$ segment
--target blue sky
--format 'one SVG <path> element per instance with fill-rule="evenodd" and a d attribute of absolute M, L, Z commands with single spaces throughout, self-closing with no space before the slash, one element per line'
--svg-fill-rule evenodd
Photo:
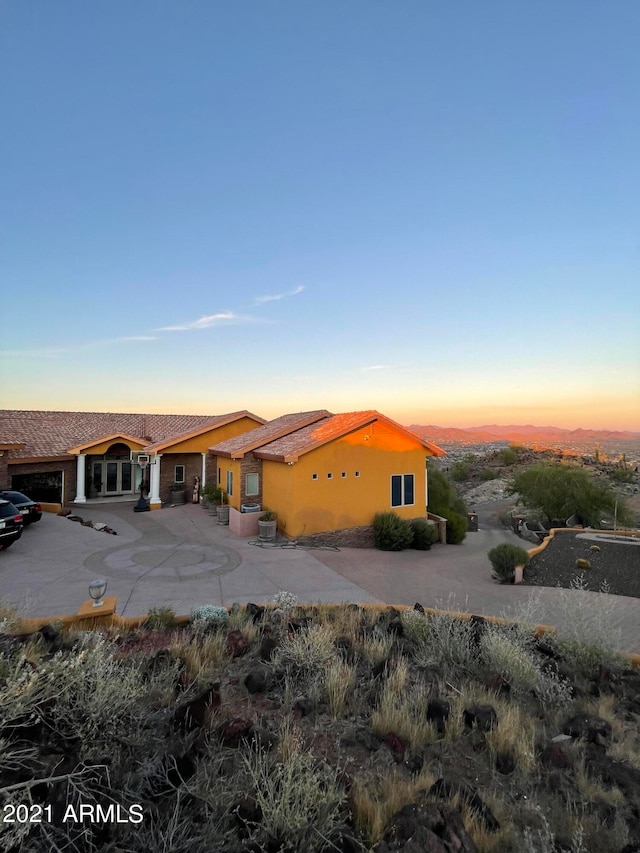
<path fill-rule="evenodd" d="M 0 405 L 7 408 L 216 413 L 247 408 L 267 418 L 293 410 L 376 408 L 405 423 L 523 423 L 640 429 L 640 51 L 640 3 L 587 0 L 524 2 L 308 2 L 287 0 L 156 2 L 21 1 L 0 3 L 0 282 L 1 286 Z"/>

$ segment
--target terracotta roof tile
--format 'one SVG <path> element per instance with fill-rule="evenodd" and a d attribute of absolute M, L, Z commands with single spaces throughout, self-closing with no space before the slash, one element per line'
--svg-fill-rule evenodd
<path fill-rule="evenodd" d="M 406 435 L 410 436 L 437 456 L 445 455 L 442 450 L 419 435 L 380 413 L 375 410 L 367 410 L 337 414 L 298 430 L 260 447 L 256 452 L 259 457 L 288 462 L 291 457 L 296 457 L 332 440 L 338 438 L 375 421 L 380 421 L 389 425 Z"/>
<path fill-rule="evenodd" d="M 213 446 L 209 449 L 216 454 L 240 458 L 246 453 L 311 423 L 316 423 L 330 416 L 329 412 L 325 410 L 317 410 L 308 412 L 287 413 L 257 428 Z"/>
<path fill-rule="evenodd" d="M 191 432 L 207 425 L 215 426 L 216 421 L 227 420 L 230 415 L 177 415 L 120 413 L 0 410 L 0 441 L 18 441 L 24 444 L 24 449 L 11 452 L 12 458 L 66 456 L 70 448 L 113 434 L 124 434 L 137 437 L 149 444 L 159 442 Z"/>

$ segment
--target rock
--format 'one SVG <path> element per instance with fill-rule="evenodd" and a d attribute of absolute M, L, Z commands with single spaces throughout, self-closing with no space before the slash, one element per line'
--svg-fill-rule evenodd
<path fill-rule="evenodd" d="M 475 725 L 479 731 L 488 732 L 495 728 L 498 724 L 497 714 L 492 705 L 475 705 L 468 708 L 463 711 L 463 719 L 466 727 L 471 728 Z"/>
<path fill-rule="evenodd" d="M 560 734 L 555 736 L 551 739 L 551 743 L 554 744 L 566 742 L 572 740 L 571 735 L 567 734 Z"/>
<path fill-rule="evenodd" d="M 573 762 L 568 752 L 559 743 L 552 743 L 543 749 L 540 755 L 540 761 L 543 766 L 560 770 L 572 768 Z"/>
<path fill-rule="evenodd" d="M 509 695 L 511 691 L 511 686 L 501 674 L 497 673 L 490 673 L 482 680 L 487 689 L 499 695 Z"/>
<path fill-rule="evenodd" d="M 264 636 L 260 645 L 259 656 L 262 661 L 272 660 L 275 650 L 278 646 L 278 640 L 271 636 Z"/>
<path fill-rule="evenodd" d="M 501 752 L 496 755 L 495 767 L 498 772 L 503 775 L 508 775 L 514 772 L 516 768 L 516 764 L 514 756 L 510 753 L 506 752 Z"/>
<path fill-rule="evenodd" d="M 243 740 L 249 740 L 252 734 L 253 726 L 251 721 L 243 718 L 235 718 L 218 726 L 217 733 L 224 746 L 237 748 Z"/>
<path fill-rule="evenodd" d="M 204 726 L 210 712 L 219 708 L 221 704 L 220 683 L 215 683 L 199 694 L 193 699 L 176 708 L 174 712 L 173 721 L 174 727 L 186 731 L 191 731 Z"/>
<path fill-rule="evenodd" d="M 232 811 L 235 815 L 237 823 L 242 831 L 242 835 L 249 834 L 252 826 L 261 822 L 262 818 L 262 811 L 256 800 L 252 796 L 248 796 L 232 807 Z"/>
<path fill-rule="evenodd" d="M 429 722 L 435 723 L 438 734 L 443 735 L 445 731 L 446 723 L 450 716 L 450 703 L 442 699 L 436 698 L 429 701 L 427 705 L 426 717 Z"/>
<path fill-rule="evenodd" d="M 263 693 L 267 691 L 270 681 L 270 675 L 269 670 L 265 667 L 253 668 L 244 679 L 244 685 L 250 694 Z"/>
<path fill-rule="evenodd" d="M 265 612 L 265 607 L 257 605 L 253 603 L 248 603 L 246 606 L 246 611 L 252 618 L 254 624 L 258 622 L 262 619 Z"/>
<path fill-rule="evenodd" d="M 308 697 L 299 697 L 296 701 L 292 709 L 294 716 L 298 719 L 308 716 L 314 712 L 316 708 L 316 702 Z"/>
<path fill-rule="evenodd" d="M 408 744 L 404 739 L 392 732 L 388 732 L 384 739 L 384 742 L 392 753 L 394 759 L 398 764 L 403 763 L 406 749 Z"/>
<path fill-rule="evenodd" d="M 233 659 L 243 656 L 249 650 L 249 644 L 240 630 L 236 630 L 229 632 L 226 638 L 226 647 Z"/>
<path fill-rule="evenodd" d="M 462 781 L 448 780 L 444 778 L 440 778 L 432 786 L 427 793 L 428 796 L 436 797 L 446 799 L 451 799 L 457 795 L 466 802 L 469 807 L 474 810 L 482 820 L 489 831 L 494 832 L 501 828 L 498 821 L 473 787 Z"/>
<path fill-rule="evenodd" d="M 451 807 L 431 802 L 421 801 L 406 806 L 392 817 L 384 839 L 376 849 L 376 853 L 395 853 L 399 850 L 408 853 L 477 853 L 477 847 L 466 831 L 460 813 Z"/>
<path fill-rule="evenodd" d="M 413 609 L 418 612 L 422 614 L 425 614 L 425 610 L 423 606 L 418 602 L 416 602 Z"/>
<path fill-rule="evenodd" d="M 608 744 L 611 733 L 611 725 L 603 719 L 595 715 L 585 713 L 574 716 L 567 720 L 563 726 L 563 733 L 569 735 L 573 738 L 581 738 L 593 743 L 604 745 Z"/>

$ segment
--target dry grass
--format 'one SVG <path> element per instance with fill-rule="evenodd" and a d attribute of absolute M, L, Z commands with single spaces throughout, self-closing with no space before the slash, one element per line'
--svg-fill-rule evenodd
<path fill-rule="evenodd" d="M 355 666 L 349 665 L 340 660 L 335 660 L 327 667 L 325 678 L 325 686 L 331 715 L 333 719 L 341 718 L 346 714 L 348 707 L 348 697 L 352 693 L 357 677 L 357 671 Z"/>
<path fill-rule="evenodd" d="M 170 651 L 174 657 L 183 659 L 186 665 L 187 675 L 190 682 L 200 686 L 209 683 L 222 665 L 229 662 L 231 658 L 226 646 L 226 633 L 217 631 L 206 635 L 197 642 L 187 642 L 183 640 L 170 646 Z"/>
<path fill-rule="evenodd" d="M 427 744 L 437 740 L 438 736 L 435 725 L 427 720 L 425 712 L 428 695 L 423 685 L 415 685 L 400 695 L 388 682 L 383 691 L 378 704 L 371 717 L 371 726 L 374 732 L 383 736 L 391 732 L 408 742 L 410 750 L 415 751 Z"/>
<path fill-rule="evenodd" d="M 403 776 L 400 771 L 393 772 L 383 778 L 367 784 L 356 778 L 351 795 L 352 810 L 356 827 L 372 846 L 381 840 L 390 819 L 399 810 L 415 801 L 419 794 L 429 789 L 436 781 L 428 768 L 424 767 L 420 774 L 408 779 Z"/>

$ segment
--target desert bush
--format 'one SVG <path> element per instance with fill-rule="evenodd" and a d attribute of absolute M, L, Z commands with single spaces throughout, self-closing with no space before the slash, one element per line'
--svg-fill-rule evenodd
<path fill-rule="evenodd" d="M 496 455 L 501 464 L 505 466 L 510 466 L 516 464 L 518 461 L 518 450 L 514 447 L 507 447 L 498 451 Z"/>
<path fill-rule="evenodd" d="M 494 579 L 498 580 L 502 583 L 512 583 L 515 575 L 515 567 L 518 565 L 526 566 L 530 561 L 530 557 L 527 551 L 519 546 L 508 543 L 502 543 L 488 552 L 488 556 L 493 568 L 492 575 Z"/>
<path fill-rule="evenodd" d="M 229 613 L 225 607 L 221 607 L 210 605 L 204 605 L 193 609 L 190 615 L 191 623 L 194 628 L 200 631 L 223 626 L 227 624 L 229 620 Z"/>
<path fill-rule="evenodd" d="M 411 547 L 418 550 L 429 550 L 439 539 L 439 534 L 435 525 L 426 521 L 426 519 L 419 518 L 410 521 L 413 535 L 413 539 Z"/>
<path fill-rule="evenodd" d="M 338 786 L 335 772 L 324 762 L 317 763 L 311 753 L 294 744 L 284 762 L 269 754 L 259 750 L 243 754 L 244 766 L 253 789 L 252 794 L 263 816 L 252 832 L 253 840 L 263 849 L 316 852 L 327 849 L 345 831 L 346 795 Z"/>
<path fill-rule="evenodd" d="M 446 532 L 446 540 L 447 544 L 459 544 L 465 539 L 468 527 L 468 522 L 467 517 L 453 511 L 449 510 L 443 515 L 447 519 Z"/>
<path fill-rule="evenodd" d="M 357 672 L 355 667 L 340 660 L 334 660 L 326 669 L 325 685 L 331 716 L 335 719 L 345 716 L 348 703 L 348 697 L 355 684 Z"/>
<path fill-rule="evenodd" d="M 336 656 L 333 632 L 329 626 L 320 624 L 313 624 L 304 628 L 300 632 L 284 638 L 274 653 L 273 661 L 274 667 L 283 667 L 293 675 L 298 675 L 302 677 L 306 674 L 316 674 L 323 677 L 326 669 Z"/>
<path fill-rule="evenodd" d="M 273 602 L 277 608 L 284 610 L 285 612 L 290 610 L 298 604 L 298 597 L 293 593 L 283 590 L 281 590 L 273 596 Z"/>
<path fill-rule="evenodd" d="M 426 635 L 415 640 L 414 661 L 418 666 L 451 667 L 452 671 L 461 670 L 469 671 L 477 669 L 478 661 L 473 627 L 468 619 L 453 617 L 445 613 L 428 614 L 425 618 L 428 628 Z"/>
<path fill-rule="evenodd" d="M 153 630 L 166 630 L 176 626 L 176 615 L 174 609 L 169 606 L 154 608 L 150 608 L 147 613 L 147 617 L 143 627 Z"/>
<path fill-rule="evenodd" d="M 471 467 L 470 462 L 465 461 L 454 462 L 451 468 L 451 476 L 454 481 L 459 482 L 463 482 L 470 478 Z"/>
<path fill-rule="evenodd" d="M 480 476 L 483 481 L 488 481 L 496 479 L 499 477 L 499 472 L 495 469 L 487 468 L 482 471 Z"/>
<path fill-rule="evenodd" d="M 413 532 L 409 522 L 401 518 L 394 512 L 375 513 L 373 525 L 374 529 L 374 539 L 375 545 L 378 549 L 388 551 L 398 551 L 406 549 L 412 544 L 413 538 Z"/>

